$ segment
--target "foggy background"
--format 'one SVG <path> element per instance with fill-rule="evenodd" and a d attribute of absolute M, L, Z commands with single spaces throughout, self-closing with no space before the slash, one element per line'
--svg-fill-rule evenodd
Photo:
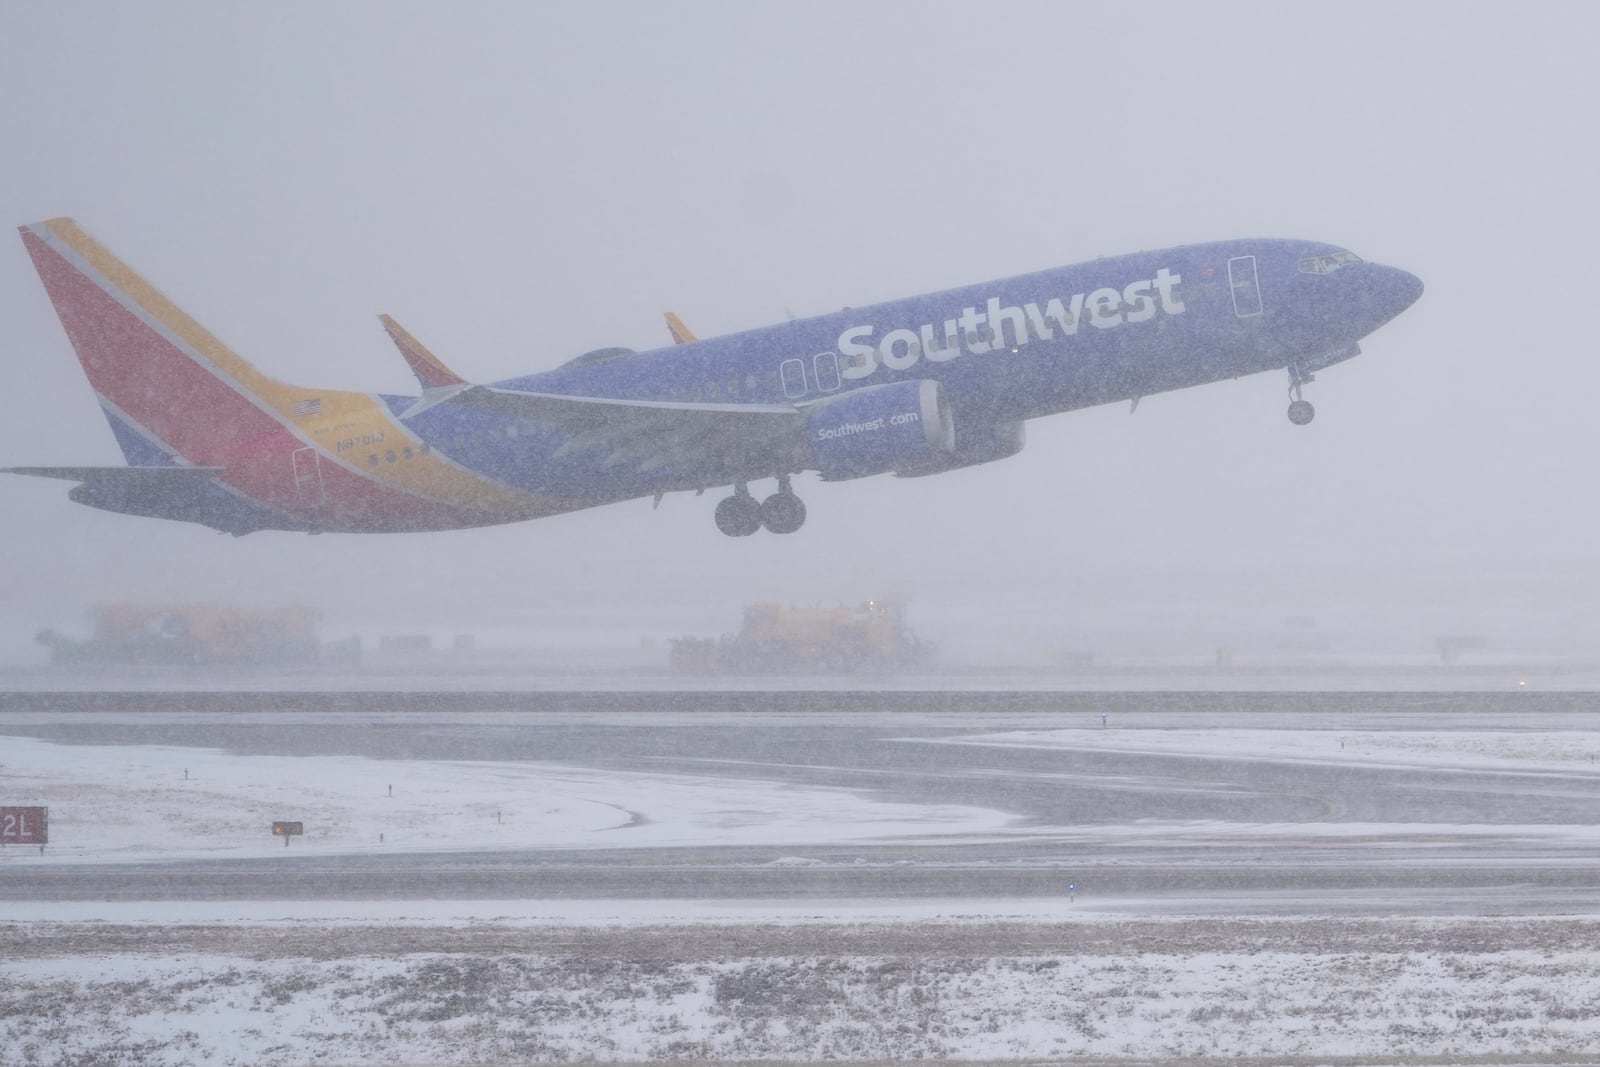
<path fill-rule="evenodd" d="M 1468 9 L 1448 4 L 852 4 L 163 5 L 1 6 L 0 214 L 13 226 L 67 213 L 244 357 L 276 377 L 329 387 L 414 394 L 415 382 L 374 317 L 389 311 L 464 377 L 488 381 L 548 368 L 597 346 L 664 346 L 669 308 L 703 337 L 1122 252 L 1248 235 L 1323 239 L 1421 276 L 1423 300 L 1308 388 L 1317 422 L 1291 427 L 1283 375 L 1257 377 L 1031 423 L 1026 451 L 1008 461 L 922 480 L 795 481 L 811 515 L 799 535 L 728 539 L 711 523 L 718 492 L 639 501 L 498 529 L 420 535 L 228 535 L 71 505 L 64 482 L 0 479 L 0 664 L 42 660 L 31 635 L 42 624 L 82 633 L 88 606 L 112 599 L 316 604 L 333 632 L 437 627 L 626 642 L 641 634 L 732 629 L 746 600 L 908 599 L 914 625 L 958 657 L 1042 659 L 1072 651 L 1179 654 L 1314 635 L 1339 651 L 1428 652 L 1440 634 L 1482 634 L 1493 648 L 1600 657 L 1600 551 L 1595 544 L 1594 103 L 1600 96 L 1600 14 L 1581 4 Z M 123 460 L 18 238 L 0 236 L 0 465 L 118 464 Z"/>

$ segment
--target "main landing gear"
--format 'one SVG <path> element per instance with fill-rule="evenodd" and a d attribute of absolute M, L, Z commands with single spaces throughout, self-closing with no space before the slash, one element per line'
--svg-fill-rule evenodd
<path fill-rule="evenodd" d="M 736 486 L 734 494 L 720 501 L 715 512 L 716 525 L 725 535 L 737 537 L 750 536 L 763 527 L 775 534 L 795 533 L 805 523 L 806 511 L 803 501 L 793 492 L 788 475 L 781 475 L 778 491 L 759 502 L 751 495 L 746 484 L 742 483 Z"/>
<path fill-rule="evenodd" d="M 1302 374 L 1295 364 L 1290 364 L 1287 369 L 1289 377 L 1289 394 L 1292 398 L 1287 410 L 1288 419 L 1295 425 L 1302 426 L 1310 423 L 1315 415 L 1315 407 L 1301 396 L 1302 386 L 1315 380 L 1312 374 Z"/>

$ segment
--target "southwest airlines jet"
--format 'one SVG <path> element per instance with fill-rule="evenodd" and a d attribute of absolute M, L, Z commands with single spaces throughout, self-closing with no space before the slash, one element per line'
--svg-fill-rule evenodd
<path fill-rule="evenodd" d="M 71 500 L 108 511 L 198 523 L 236 536 L 268 528 L 315 533 L 442 530 L 526 520 L 641 497 L 732 486 L 715 510 L 716 526 L 729 536 L 795 532 L 807 515 L 790 477 L 813 470 L 826 482 L 888 473 L 915 478 L 1006 458 L 1023 448 L 1026 420 L 1266 371 L 1287 371 L 1290 421 L 1303 426 L 1315 413 L 1300 391 L 1314 373 L 1357 354 L 1359 341 L 1410 306 L 1423 292 L 1418 278 L 1333 245 L 1282 239 L 1236 240 L 1112 257 L 708 339 L 697 339 L 675 315 L 667 316 L 674 345 L 643 352 L 607 347 L 548 370 L 484 385 L 462 379 L 387 315 L 380 321 L 420 382 L 419 396 L 395 396 L 297 386 L 273 379 L 240 357 L 71 221 L 63 218 L 21 227 L 21 236 L 127 461 L 122 467 L 6 467 L 7 472 L 76 481 Z M 777 489 L 759 500 L 750 483 L 772 479 Z"/>

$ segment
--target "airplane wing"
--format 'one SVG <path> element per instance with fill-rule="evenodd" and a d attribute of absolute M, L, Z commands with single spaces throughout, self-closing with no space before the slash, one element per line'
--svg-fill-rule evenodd
<path fill-rule="evenodd" d="M 150 489 L 168 485 L 189 485 L 211 481 L 223 472 L 224 468 L 207 466 L 184 466 L 150 467 L 123 466 L 119 467 L 12 467 L 0 468 L 0 472 L 104 485 L 109 484 Z"/>
<path fill-rule="evenodd" d="M 664 467 L 717 469 L 733 462 L 740 466 L 803 469 L 806 454 L 806 415 L 794 406 L 763 404 L 696 404 L 535 393 L 474 385 L 451 397 L 447 403 L 476 406 L 553 425 L 569 436 L 556 455 L 587 449 L 606 449 L 606 465 L 632 464 L 644 471 Z"/>
<path fill-rule="evenodd" d="M 789 470 L 806 457 L 805 416 L 792 405 L 694 404 L 523 392 L 468 384 L 388 315 L 381 315 L 382 324 L 423 386 L 423 395 L 399 417 L 406 421 L 440 404 L 473 406 L 553 425 L 567 436 L 556 457 L 582 450 L 606 450 L 606 466 L 631 465 L 643 471 L 661 468 L 718 470 L 731 464 Z M 665 315 L 674 340 L 681 345 L 696 338 L 674 313 Z"/>
<path fill-rule="evenodd" d="M 451 370 L 429 350 L 390 316 L 384 314 L 379 316 L 380 321 L 408 364 L 424 391 L 466 384 L 465 380 Z"/>
<path fill-rule="evenodd" d="M 450 399 L 470 387 L 469 383 L 451 370 L 428 349 L 389 315 L 381 314 L 380 321 L 422 386 L 422 396 L 399 416 L 404 421 L 438 404 Z"/>

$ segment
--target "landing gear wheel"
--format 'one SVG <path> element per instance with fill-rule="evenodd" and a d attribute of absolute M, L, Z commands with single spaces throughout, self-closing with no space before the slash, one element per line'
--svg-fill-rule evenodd
<path fill-rule="evenodd" d="M 1297 364 L 1291 362 L 1287 367 L 1289 382 L 1289 395 L 1291 399 L 1287 412 L 1289 420 L 1296 426 L 1308 425 L 1314 418 L 1315 410 L 1312 404 L 1302 398 L 1302 387 L 1314 381 L 1314 375 L 1303 372 Z"/>
<path fill-rule="evenodd" d="M 715 521 L 718 528 L 726 535 L 736 537 L 750 536 L 762 527 L 762 507 L 749 493 L 745 487 L 740 486 L 733 495 L 720 501 L 715 511 Z"/>
<path fill-rule="evenodd" d="M 803 501 L 791 491 L 784 489 L 767 497 L 760 505 L 760 522 L 769 531 L 775 534 L 788 534 L 798 531 L 806 520 L 806 511 Z"/>

